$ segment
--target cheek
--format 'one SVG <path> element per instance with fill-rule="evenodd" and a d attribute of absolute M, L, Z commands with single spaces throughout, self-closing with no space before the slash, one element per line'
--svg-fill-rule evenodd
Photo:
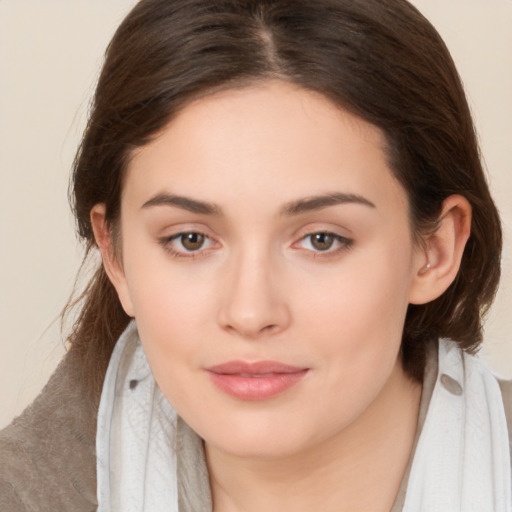
<path fill-rule="evenodd" d="M 309 319 L 309 323 L 303 325 L 303 329 L 308 331 L 308 338 L 316 341 L 315 350 L 319 360 L 328 365 L 327 379 L 345 396 L 351 395 L 356 399 L 366 394 L 370 397 L 378 391 L 394 368 L 401 343 L 404 322 L 408 304 L 408 292 L 410 277 L 410 252 L 406 251 L 402 254 L 395 254 L 391 251 L 371 252 L 372 257 L 355 257 L 338 274 L 334 273 L 321 289 L 311 284 L 308 289 L 308 299 L 302 311 L 302 316 Z"/>
<path fill-rule="evenodd" d="M 204 325 L 208 307 L 203 301 L 193 301 L 174 287 L 168 287 L 157 281 L 153 287 L 148 279 L 146 293 L 140 295 L 140 302 L 136 306 L 136 318 L 139 334 L 150 366 L 156 381 L 164 395 L 180 412 L 188 410 L 190 404 L 199 409 L 207 407 L 203 396 L 193 385 L 197 378 L 201 378 L 201 362 L 208 350 L 208 344 L 203 340 L 208 339 Z M 144 294 L 148 297 L 145 301 Z"/>
<path fill-rule="evenodd" d="M 207 302 L 211 280 L 201 277 L 204 273 L 203 266 L 194 264 L 194 271 L 190 272 L 191 262 L 176 263 L 171 258 L 161 246 L 141 229 L 140 233 L 135 229 L 125 235 L 123 248 L 124 258 L 124 265 L 128 287 L 138 323 L 142 321 L 160 326 L 167 325 L 178 328 L 185 323 L 189 323 L 191 318 L 200 316 Z"/>
<path fill-rule="evenodd" d="M 213 305 L 209 299 L 205 289 L 197 286 L 179 286 L 183 283 L 171 278 L 159 278 L 156 271 L 156 279 L 146 275 L 144 282 L 135 282 L 132 288 L 134 292 L 134 304 L 135 316 L 142 340 L 147 342 L 147 349 L 148 357 L 153 354 L 157 357 L 162 356 L 164 360 L 172 363 L 178 354 L 185 354 L 194 350 L 204 337 L 205 326 L 210 323 Z"/>
<path fill-rule="evenodd" d="M 214 306 L 211 301 L 212 282 L 197 275 L 192 276 L 175 264 L 170 264 L 167 254 L 158 246 L 139 243 L 137 239 L 127 239 L 125 247 L 125 272 L 139 332 L 145 351 L 159 385 L 164 388 L 168 387 L 166 381 L 169 375 L 175 375 L 183 364 L 192 367 L 198 364 L 194 355 L 204 343 L 204 326 L 211 321 L 211 316 Z"/>
<path fill-rule="evenodd" d="M 408 293 L 410 282 L 410 258 L 382 254 L 374 255 L 369 251 L 370 257 L 356 255 L 341 269 L 326 276 L 325 282 L 311 282 L 305 288 L 308 292 L 304 302 L 302 315 L 310 316 L 312 327 L 320 332 L 336 331 L 339 335 L 337 339 L 342 340 L 355 349 L 359 349 L 367 344 L 373 345 L 375 340 L 369 335 L 372 333 L 385 343 L 387 339 L 393 343 L 401 336 L 408 300 Z"/>

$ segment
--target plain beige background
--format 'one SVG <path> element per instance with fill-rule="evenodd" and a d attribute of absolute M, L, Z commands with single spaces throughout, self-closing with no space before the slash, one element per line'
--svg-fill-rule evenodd
<path fill-rule="evenodd" d="M 135 0 L 0 0 L 0 405 L 0 428 L 4 426 L 28 404 L 41 388 L 65 350 L 60 333 L 58 316 L 71 291 L 81 255 L 67 201 L 68 178 L 72 160 L 86 120 L 88 104 L 101 63 L 104 49 L 119 22 Z M 503 216 L 505 233 L 504 276 L 496 304 L 487 322 L 484 355 L 497 372 L 512 378 L 512 263 L 510 258 L 512 230 L 512 0 L 413 0 L 439 30 L 451 50 L 465 84 L 476 122 L 493 192 Z"/>

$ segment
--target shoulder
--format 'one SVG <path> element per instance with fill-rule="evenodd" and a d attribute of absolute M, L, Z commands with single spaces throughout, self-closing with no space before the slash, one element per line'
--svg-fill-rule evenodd
<path fill-rule="evenodd" d="M 27 512 L 28 509 L 25 507 L 19 495 L 18 496 L 14 487 L 11 483 L 0 478 L 0 504 L 1 510 L 8 510 L 11 512 Z M 2 464 L 4 464 L 4 460 L 2 456 Z"/>
<path fill-rule="evenodd" d="M 66 356 L 42 392 L 28 408 L 6 428 L 0 432 L 0 509 L 15 512 L 42 510 L 77 511 L 94 511 L 96 507 L 96 467 L 95 444 L 96 411 L 93 404 L 88 403 L 82 384 L 74 371 L 73 356 L 71 351 Z"/>

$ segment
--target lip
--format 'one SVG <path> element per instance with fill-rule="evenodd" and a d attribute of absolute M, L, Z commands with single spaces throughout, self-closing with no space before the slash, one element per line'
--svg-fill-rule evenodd
<path fill-rule="evenodd" d="M 247 362 L 243 361 L 232 361 L 206 368 L 214 385 L 227 394 L 241 400 L 266 400 L 282 393 L 300 382 L 308 372 L 308 368 L 293 366 L 274 361 Z"/>

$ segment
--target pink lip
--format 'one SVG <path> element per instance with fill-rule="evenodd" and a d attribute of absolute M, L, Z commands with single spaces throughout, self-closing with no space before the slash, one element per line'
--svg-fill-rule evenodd
<path fill-rule="evenodd" d="M 252 363 L 241 361 L 233 361 L 206 368 L 214 384 L 221 390 L 229 395 L 242 400 L 264 400 L 275 396 L 285 391 L 296 384 L 305 376 L 309 369 L 287 365 L 272 361 L 261 361 Z"/>

